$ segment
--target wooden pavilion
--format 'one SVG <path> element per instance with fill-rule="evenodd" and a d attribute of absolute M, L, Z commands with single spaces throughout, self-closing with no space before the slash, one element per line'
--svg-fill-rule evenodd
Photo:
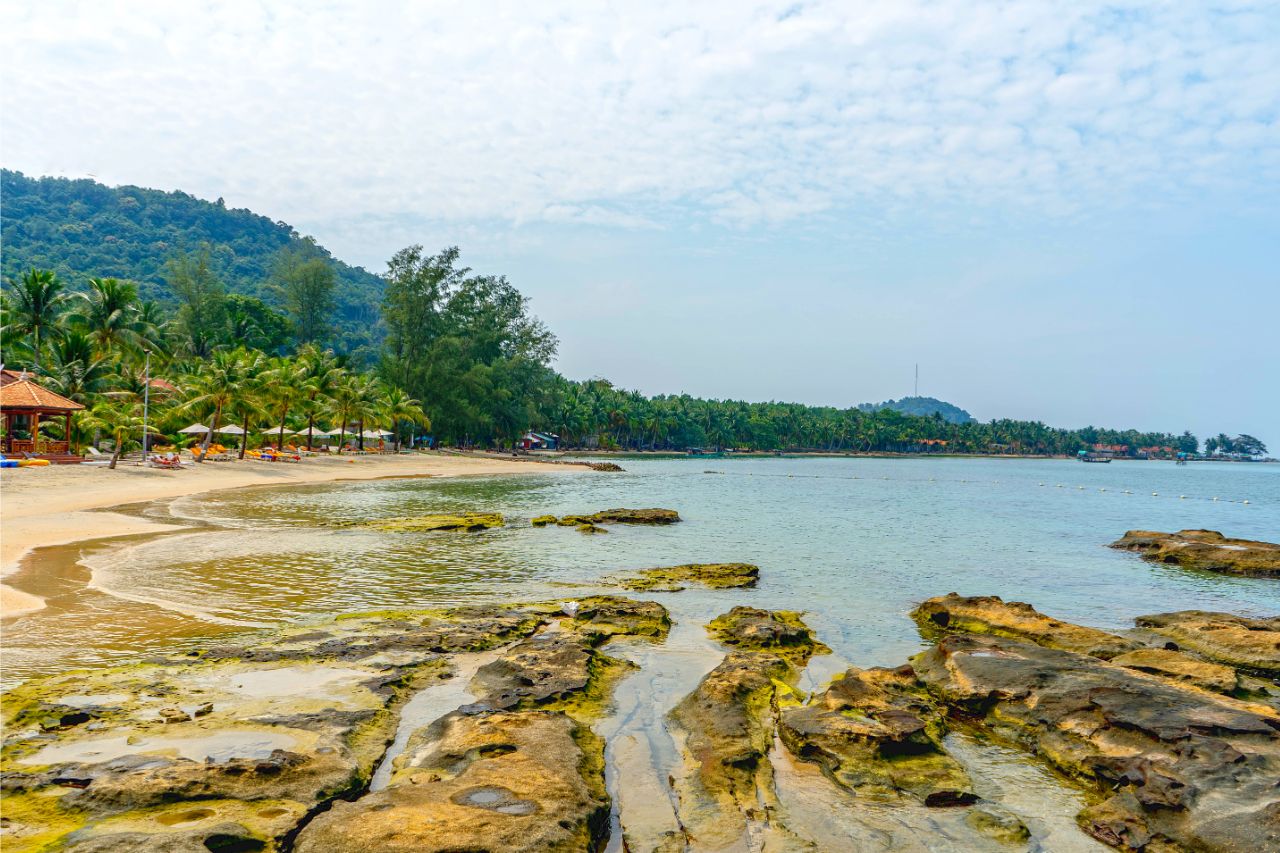
<path fill-rule="evenodd" d="M 75 413 L 84 409 L 83 405 L 64 397 L 37 384 L 26 371 L 0 370 L 0 415 L 3 419 L 3 451 L 6 456 L 20 456 L 28 454 L 57 463 L 77 463 L 83 461 L 82 457 L 72 454 L 70 444 L 72 418 Z M 40 421 L 63 418 L 64 440 L 50 440 L 39 435 Z M 15 438 L 15 431 L 25 432 L 30 438 Z"/>

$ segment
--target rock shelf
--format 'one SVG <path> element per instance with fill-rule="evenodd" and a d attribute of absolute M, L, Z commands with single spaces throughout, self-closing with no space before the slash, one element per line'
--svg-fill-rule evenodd
<path fill-rule="evenodd" d="M 1280 544 L 1259 541 L 1228 538 L 1218 531 L 1204 530 L 1184 530 L 1173 533 L 1138 530 L 1131 530 L 1109 547 L 1138 553 L 1148 561 L 1216 572 L 1254 577 L 1280 578 Z"/>

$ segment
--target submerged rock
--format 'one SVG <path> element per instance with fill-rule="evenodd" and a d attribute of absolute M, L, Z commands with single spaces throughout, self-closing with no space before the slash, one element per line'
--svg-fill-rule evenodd
<path fill-rule="evenodd" d="M 553 515 L 544 515 L 531 518 L 531 525 L 537 527 L 544 527 L 548 525 L 557 523 L 557 517 Z"/>
<path fill-rule="evenodd" d="M 585 636 L 594 645 L 614 636 L 627 636 L 641 638 L 664 639 L 672 625 L 666 608 L 656 602 L 635 600 L 613 596 L 591 596 L 575 601 L 569 628 Z"/>
<path fill-rule="evenodd" d="M 804 706 L 785 709 L 781 717 L 781 739 L 798 758 L 817 762 L 835 782 L 863 796 L 894 797 L 906 792 L 930 806 L 966 805 L 976 800 L 970 780 L 961 766 L 945 752 L 941 742 L 947 727 L 931 696 L 918 682 L 910 665 L 892 669 L 850 669 Z"/>
<path fill-rule="evenodd" d="M 1280 577 L 1280 544 L 1258 541 L 1228 538 L 1219 532 L 1208 530 L 1184 530 L 1174 533 L 1139 530 L 1131 530 L 1109 547 L 1140 553 L 1145 560 L 1223 573 L 1260 577 Z"/>
<path fill-rule="evenodd" d="M 611 462 L 589 462 L 586 463 L 591 470 L 603 472 L 622 472 L 625 470 L 618 464 Z"/>
<path fill-rule="evenodd" d="M 575 526 L 575 529 L 579 532 L 585 534 L 603 534 L 608 532 L 607 529 L 597 525 L 589 523 L 580 523 Z"/>
<path fill-rule="evenodd" d="M 1280 675 L 1280 617 L 1252 618 L 1225 613 L 1191 610 L 1138 617 L 1134 622 L 1139 628 L 1174 642 L 1180 648 L 1227 665 L 1252 671 L 1273 678 Z"/>
<path fill-rule="evenodd" d="M 925 637 L 935 637 L 947 634 L 974 634 L 999 636 L 1028 641 L 1042 646 L 1070 651 L 1105 659 L 1141 648 L 1143 643 L 1099 630 L 1060 621 L 1042 614 L 1029 604 L 1021 602 L 1006 602 L 996 596 L 980 596 L 966 597 L 952 593 L 924 601 L 910 613 Z"/>
<path fill-rule="evenodd" d="M 1029 828 L 1014 814 L 991 803 L 977 803 L 966 814 L 966 822 L 977 831 L 1004 844 L 1019 845 L 1027 841 L 1030 836 Z"/>
<path fill-rule="evenodd" d="M 581 524 L 605 524 L 616 523 L 662 525 L 675 523 L 681 521 L 678 512 L 670 509 L 654 508 L 633 509 L 629 508 L 616 508 L 585 515 L 566 515 L 556 522 L 563 526 L 575 526 Z"/>
<path fill-rule="evenodd" d="M 625 589 L 674 592 L 683 590 L 691 583 L 715 589 L 754 587 L 759 577 L 759 566 L 745 563 L 723 563 L 719 564 L 685 564 L 667 567 L 644 569 L 637 572 L 635 576 L 623 579 L 620 583 Z"/>
<path fill-rule="evenodd" d="M 386 532 L 415 532 L 456 531 L 477 532 L 488 529 L 503 527 L 505 518 L 499 513 L 468 512 L 453 514 L 439 514 L 381 519 L 360 523 L 360 527 Z"/>
<path fill-rule="evenodd" d="M 802 665 L 813 655 L 829 653 L 829 649 L 817 640 L 795 611 L 773 611 L 736 605 L 731 611 L 716 618 L 708 626 L 708 632 L 719 642 L 744 650 L 772 652 Z"/>
<path fill-rule="evenodd" d="M 604 782 L 603 743 L 590 730 L 563 713 L 527 709 L 522 711 L 453 712 L 430 726 L 398 761 L 390 786 L 353 802 L 341 802 L 318 816 L 299 834 L 294 849 L 301 853 L 368 853 L 380 851 L 517 853 L 521 851 L 587 851 L 600 849 L 608 831 L 609 801 Z"/>
<path fill-rule="evenodd" d="M 1086 832 L 1111 845 L 1131 850 L 1184 849 L 1219 851 L 1274 849 L 1280 840 L 1280 717 L 1251 710 L 1232 700 L 1151 677 L 1083 655 L 995 636 L 950 635 L 913 660 L 919 679 L 957 715 L 1040 756 L 1057 769 L 1093 787 L 1105 799 L 1081 813 L 1079 820 Z"/>

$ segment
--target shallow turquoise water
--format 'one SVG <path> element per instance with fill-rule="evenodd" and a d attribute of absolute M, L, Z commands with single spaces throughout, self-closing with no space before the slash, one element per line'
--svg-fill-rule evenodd
<path fill-rule="evenodd" d="M 739 602 L 808 610 L 826 640 L 843 658 L 863 664 L 894 664 L 920 645 L 906 612 L 921 598 L 952 591 L 1021 599 L 1059 617 L 1106 628 L 1125 628 L 1137 614 L 1189 608 L 1280 613 L 1280 584 L 1153 565 L 1103 546 L 1131 528 L 1166 529 L 1209 527 L 1237 537 L 1280 537 L 1280 466 L 1146 463 L 1081 464 L 1073 461 L 940 459 L 772 459 L 738 460 L 625 460 L 626 474 L 553 475 L 496 479 L 374 481 L 282 490 L 262 489 L 176 502 L 170 511 L 247 529 L 192 536 L 191 559 L 175 558 L 171 539 L 135 548 L 102 574 L 106 589 L 119 584 L 159 600 L 179 598 L 232 618 L 275 620 L 313 613 L 548 593 L 548 583 L 587 583 L 626 569 L 695 561 L 749 561 L 763 567 L 758 589 L 685 594 L 709 610 Z M 336 519 L 352 520 L 460 509 L 485 509 L 506 513 L 510 527 L 481 534 L 388 534 L 314 526 Z M 614 526 L 607 536 L 584 536 L 571 529 L 528 527 L 529 516 L 583 512 L 615 506 L 665 506 L 680 510 L 686 522 L 662 528 Z"/>

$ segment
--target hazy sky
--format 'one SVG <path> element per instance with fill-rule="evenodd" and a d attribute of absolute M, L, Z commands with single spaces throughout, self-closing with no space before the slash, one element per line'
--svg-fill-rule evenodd
<path fill-rule="evenodd" d="M 379 272 L 395 249 L 417 241 L 433 249 L 457 242 L 474 268 L 508 274 L 561 339 L 559 369 L 575 379 L 598 374 L 640 390 L 843 405 L 910 394 L 914 362 L 921 363 L 921 391 L 965 406 L 980 418 L 1037 418 L 1058 426 L 1105 425 L 1256 433 L 1280 452 L 1280 10 L 1276 2 L 1033 3 L 917 2 L 492 3 L 366 2 L 2 2 L 0 28 L 2 162 L 11 169 L 186 191 L 287 221 L 349 261 Z"/>

